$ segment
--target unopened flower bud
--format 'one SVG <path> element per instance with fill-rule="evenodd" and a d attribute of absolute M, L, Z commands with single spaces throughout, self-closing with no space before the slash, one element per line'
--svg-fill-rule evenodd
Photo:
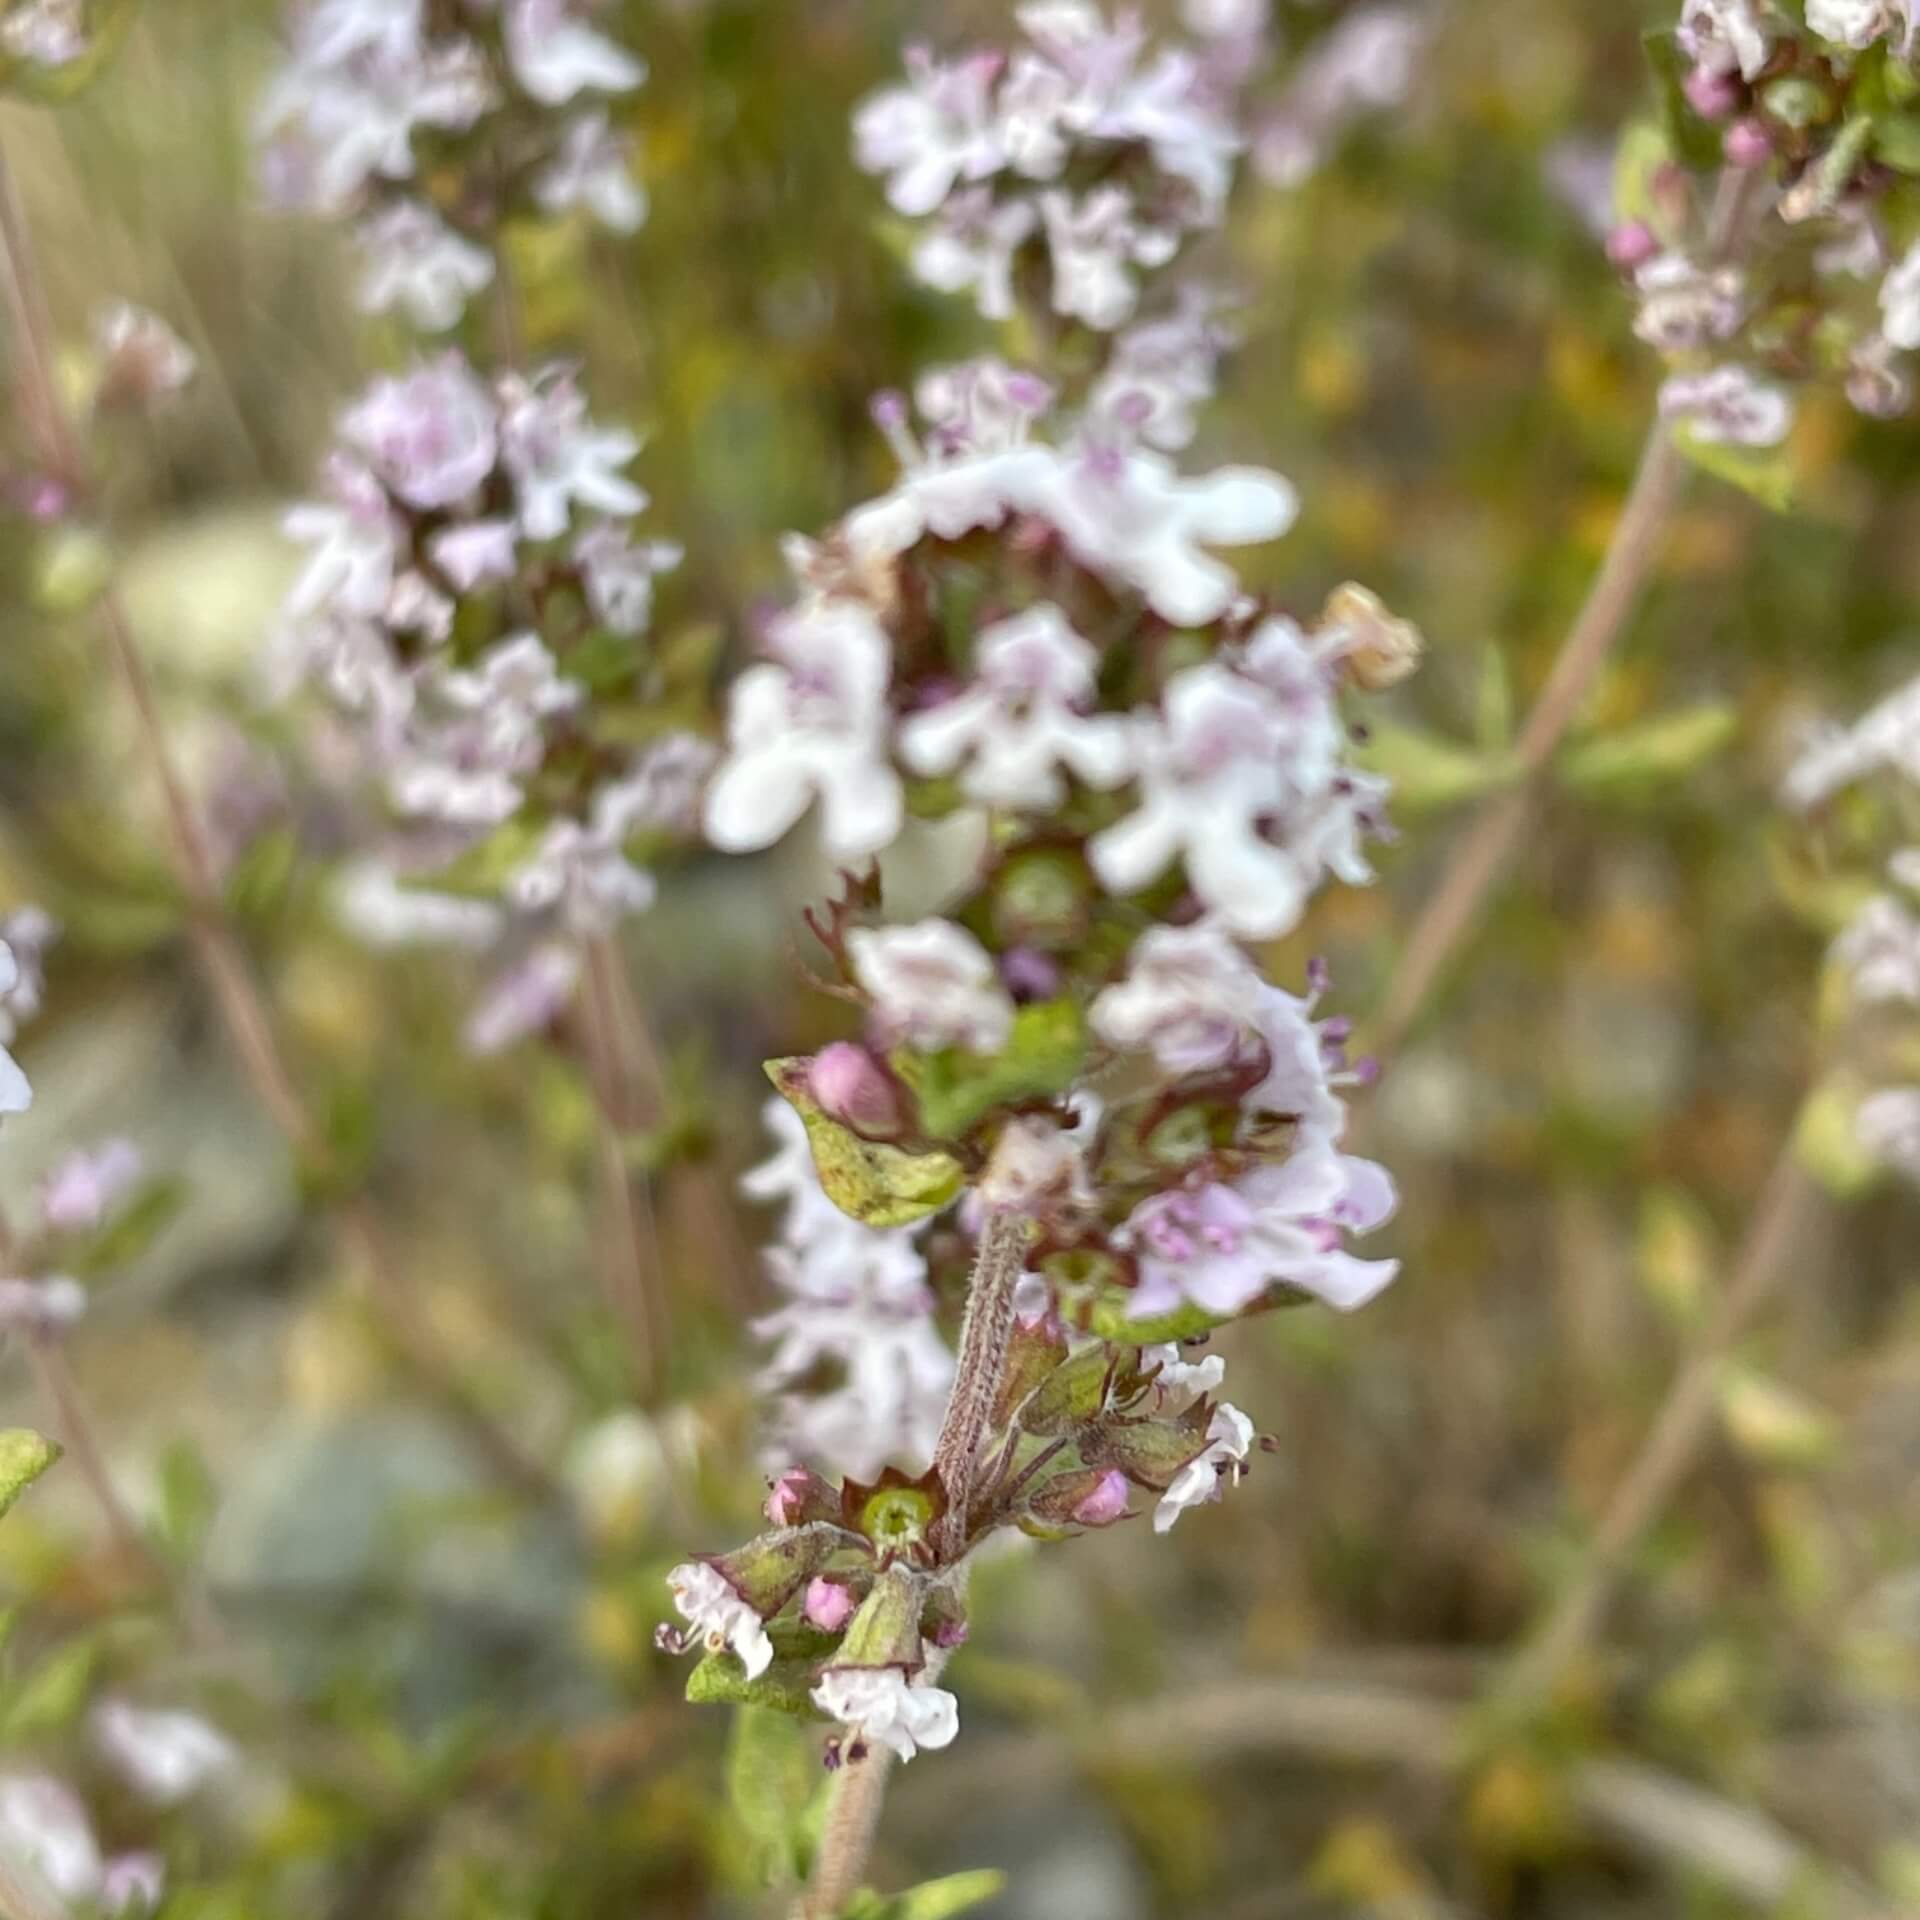
<path fill-rule="evenodd" d="M 1061 968 L 1050 956 L 1033 947 L 1020 946 L 1013 949 L 1001 957 L 1000 970 L 1002 981 L 1017 1002 L 1026 1003 L 1050 999 L 1059 993 L 1062 979 Z"/>
<path fill-rule="evenodd" d="M 1367 692 L 1381 692 L 1407 678 L 1416 668 L 1424 648 L 1423 636 L 1412 623 L 1394 616 L 1371 590 L 1348 582 L 1335 590 L 1322 611 L 1321 630 L 1337 630 L 1343 635 L 1340 652 L 1354 683 Z"/>
<path fill-rule="evenodd" d="M 1124 1474 L 1114 1469 L 1105 1472 L 1073 1508 L 1072 1516 L 1076 1523 L 1090 1527 L 1102 1527 L 1113 1523 L 1127 1511 L 1131 1488 Z"/>
<path fill-rule="evenodd" d="M 855 1612 L 855 1599 L 845 1583 L 824 1577 L 816 1577 L 809 1583 L 803 1604 L 803 1614 L 808 1623 L 825 1632 L 836 1633 L 844 1628 Z"/>
<path fill-rule="evenodd" d="M 1728 128 L 1723 138 L 1723 152 L 1728 163 L 1736 168 L 1750 169 L 1764 165 L 1774 152 L 1772 138 L 1764 124 L 1756 119 L 1749 118 L 1738 121 Z"/>
<path fill-rule="evenodd" d="M 1832 117 L 1835 107 L 1834 96 L 1825 84 L 1804 75 L 1786 75 L 1769 82 L 1762 92 L 1762 102 L 1769 115 L 1790 128 L 1801 130 L 1823 123 Z"/>
<path fill-rule="evenodd" d="M 1659 241 L 1645 221 L 1631 220 L 1616 225 L 1607 236 L 1606 249 L 1609 261 L 1622 272 L 1632 272 L 1654 257 L 1659 251 Z"/>
<path fill-rule="evenodd" d="M 1739 97 L 1738 89 L 1731 74 L 1718 72 L 1707 66 L 1697 66 L 1688 73 L 1683 83 L 1685 97 L 1696 113 L 1709 120 L 1717 121 L 1725 119 L 1735 111 Z"/>
<path fill-rule="evenodd" d="M 769 1521 L 777 1528 L 797 1527 L 816 1521 L 837 1521 L 840 1514 L 840 1498 L 828 1482 L 804 1467 L 795 1467 L 781 1474 L 773 1481 L 764 1510 Z"/>
<path fill-rule="evenodd" d="M 852 1042 L 835 1042 L 821 1051 L 808 1068 L 808 1093 L 824 1114 L 864 1137 L 877 1140 L 896 1140 L 907 1131 L 907 1114 L 900 1090 L 888 1072 L 866 1048 Z"/>

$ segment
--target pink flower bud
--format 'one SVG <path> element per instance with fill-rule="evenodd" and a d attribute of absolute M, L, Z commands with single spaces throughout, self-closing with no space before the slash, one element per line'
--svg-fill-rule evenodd
<path fill-rule="evenodd" d="M 1002 981 L 1017 1001 L 1048 1000 L 1060 992 L 1061 974 L 1058 964 L 1048 955 L 1035 948 L 1017 947 L 1006 953 L 999 964 Z"/>
<path fill-rule="evenodd" d="M 879 1140 L 898 1139 L 907 1129 L 907 1117 L 898 1087 L 884 1067 L 864 1047 L 850 1042 L 836 1042 L 823 1049 L 812 1061 L 808 1070 L 808 1092 L 824 1113 L 864 1137 Z"/>
<path fill-rule="evenodd" d="M 1738 105 L 1738 90 L 1731 76 L 1699 65 L 1689 72 L 1682 85 L 1685 96 L 1696 113 L 1709 120 L 1718 121 L 1728 118 Z"/>
<path fill-rule="evenodd" d="M 1723 139 L 1723 152 L 1730 165 L 1745 169 L 1761 166 L 1771 157 L 1773 150 L 1772 139 L 1765 126 L 1757 120 L 1750 118 L 1738 121 L 1728 129 Z"/>
<path fill-rule="evenodd" d="M 1659 250 L 1659 243 L 1651 228 L 1643 221 L 1634 220 L 1621 223 L 1612 229 L 1607 238 L 1606 250 L 1609 261 L 1621 271 L 1631 272 L 1655 256 Z"/>
<path fill-rule="evenodd" d="M 1106 1473 L 1089 1493 L 1075 1507 L 1072 1518 L 1080 1524 L 1091 1527 L 1101 1527 L 1111 1524 L 1122 1516 L 1127 1509 L 1130 1493 L 1129 1483 L 1123 1473 L 1114 1470 Z"/>
<path fill-rule="evenodd" d="M 786 1528 L 834 1517 L 838 1510 L 838 1501 L 833 1489 L 817 1475 L 802 1466 L 785 1470 L 772 1483 L 764 1510 L 769 1521 L 775 1528 Z"/>
<path fill-rule="evenodd" d="M 803 1613 L 808 1623 L 826 1632 L 839 1632 L 848 1622 L 855 1610 L 854 1598 L 845 1584 L 823 1577 L 815 1577 L 808 1585 L 803 1605 Z"/>

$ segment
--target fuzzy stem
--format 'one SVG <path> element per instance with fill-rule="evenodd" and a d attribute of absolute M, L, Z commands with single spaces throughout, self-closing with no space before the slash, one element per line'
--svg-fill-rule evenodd
<path fill-rule="evenodd" d="M 297 1157 L 324 1173 L 327 1154 L 324 1138 L 291 1079 L 268 1009 L 223 906 L 217 870 L 198 813 L 175 760 L 153 684 L 123 605 L 110 584 L 99 603 L 110 663 L 130 702 L 142 747 L 161 791 L 170 861 L 187 905 L 187 933 L 234 1050 L 257 1097 Z M 50 318 L 28 228 L 10 170 L 0 153 L 0 266 L 16 349 L 22 361 L 16 390 L 50 468 L 77 500 L 89 493 L 83 445 L 60 397 Z M 460 1426 L 476 1437 L 484 1433 L 483 1452 L 511 1483 L 533 1494 L 547 1489 L 547 1476 L 480 1407 L 401 1295 L 396 1269 L 363 1201 L 353 1200 L 343 1207 L 342 1223 L 369 1273 L 371 1297 L 395 1355 L 446 1400 Z"/>
<path fill-rule="evenodd" d="M 1514 1662 L 1497 1695 L 1503 1705 L 1522 1712 L 1543 1700 L 1600 1624 L 1626 1559 L 1664 1512 L 1714 1428 L 1717 1377 L 1723 1359 L 1790 1272 L 1790 1257 L 1820 1190 L 1800 1165 L 1790 1141 L 1776 1161 L 1718 1307 L 1677 1374 L 1628 1474 L 1610 1498 L 1579 1569 Z"/>
<path fill-rule="evenodd" d="M 1021 1211 L 988 1211 L 975 1260 L 961 1335 L 955 1379 L 936 1448 L 933 1463 L 945 1491 L 948 1505 L 935 1544 L 943 1561 L 958 1561 L 966 1548 L 968 1512 L 977 1480 L 981 1450 L 1001 1384 L 1014 1322 L 1014 1294 L 1024 1266 L 1029 1220 Z"/>
<path fill-rule="evenodd" d="M 874 1743 L 862 1759 L 845 1761 L 836 1777 L 809 1883 L 794 1910 L 793 1920 L 836 1920 L 861 1887 L 873 1847 L 895 1758 L 890 1748 Z"/>
<path fill-rule="evenodd" d="M 1593 585 L 1514 744 L 1516 776 L 1510 788 L 1489 800 L 1452 856 L 1402 950 L 1379 1020 L 1376 1044 L 1389 1051 L 1404 1038 L 1444 970 L 1471 931 L 1492 890 L 1510 866 L 1534 811 L 1534 789 L 1640 603 L 1688 478 L 1688 465 L 1667 421 L 1655 412 L 1629 493 Z M 1738 252 L 1751 199 L 1748 174 L 1729 168 L 1720 178 L 1708 218 L 1705 252 L 1709 260 L 1724 260 Z"/>

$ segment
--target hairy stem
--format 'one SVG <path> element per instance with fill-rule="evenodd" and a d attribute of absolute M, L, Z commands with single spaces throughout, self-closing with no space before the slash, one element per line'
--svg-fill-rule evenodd
<path fill-rule="evenodd" d="M 1676 1376 L 1629 1472 L 1609 1500 L 1578 1570 L 1514 1662 L 1497 1694 L 1502 1703 L 1521 1711 L 1542 1700 L 1598 1628 L 1627 1559 L 1664 1512 L 1714 1428 L 1717 1376 L 1724 1358 L 1788 1275 L 1793 1250 L 1820 1190 L 1799 1164 L 1790 1141 L 1777 1159 L 1717 1307 Z"/>
<path fill-rule="evenodd" d="M 811 1877 L 794 1911 L 793 1920 L 836 1920 L 862 1885 L 876 1837 L 888 1781 L 895 1762 L 893 1751 L 880 1743 L 870 1744 L 863 1758 L 844 1762 L 835 1780 Z"/>
<path fill-rule="evenodd" d="M 99 604 L 111 667 L 131 706 L 142 748 L 161 793 L 171 865 L 186 902 L 188 936 L 233 1048 L 260 1103 L 295 1154 L 314 1172 L 326 1172 L 326 1141 L 289 1073 L 270 1013 L 224 909 L 218 873 L 196 806 L 179 771 L 149 672 L 122 603 L 110 584 Z M 51 322 L 31 240 L 11 172 L 0 154 L 0 272 L 19 362 L 15 389 L 51 472 L 77 501 L 89 493 L 85 451 L 60 394 Z M 372 1300 L 394 1355 L 445 1400 L 462 1429 L 477 1437 L 489 1462 L 522 1490 L 538 1493 L 548 1486 L 547 1476 L 490 1417 L 448 1366 L 438 1346 L 402 1297 L 396 1269 L 364 1201 L 353 1199 L 342 1209 L 342 1223 L 369 1276 Z"/>
<path fill-rule="evenodd" d="M 963 1323 L 955 1379 L 933 1459 L 947 1497 L 947 1508 L 935 1544 L 943 1560 L 957 1560 L 966 1548 L 968 1512 L 978 1478 L 981 1450 L 1000 1388 L 1014 1322 L 1014 1294 L 1023 1268 L 1028 1235 L 1026 1215 L 1012 1210 L 987 1212 L 975 1260 Z"/>

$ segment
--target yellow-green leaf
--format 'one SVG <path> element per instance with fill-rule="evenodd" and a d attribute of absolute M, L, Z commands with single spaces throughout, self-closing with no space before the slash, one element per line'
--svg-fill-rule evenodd
<path fill-rule="evenodd" d="M 1775 1467 L 1804 1468 L 1822 1465 L 1831 1457 L 1838 1439 L 1835 1424 L 1830 1416 L 1777 1382 L 1729 1362 L 1716 1381 L 1722 1415 L 1734 1443 L 1750 1457 Z"/>
<path fill-rule="evenodd" d="M 1415 815 L 1455 806 L 1510 783 L 1519 773 L 1518 761 L 1506 751 L 1485 752 L 1407 727 L 1378 722 L 1356 756 L 1365 768 L 1392 781 L 1395 810 L 1402 815 Z"/>
<path fill-rule="evenodd" d="M 1738 714 L 1729 704 L 1716 702 L 1668 715 L 1572 747 L 1560 757 L 1559 774 L 1565 784 L 1590 795 L 1626 799 L 1650 798 L 1662 787 L 1691 778 L 1728 745 L 1738 732 Z"/>
<path fill-rule="evenodd" d="M 58 1460 L 62 1451 L 59 1446 L 29 1429 L 0 1429 L 0 1516 L 9 1511 L 24 1491 Z"/>
<path fill-rule="evenodd" d="M 1085 1063 L 1086 1039 L 1081 1015 L 1073 1000 L 1061 999 L 1026 1005 L 1018 1009 L 1006 1045 L 991 1055 L 976 1055 L 957 1048 L 929 1054 L 900 1050 L 891 1057 L 894 1069 L 917 1098 L 922 1129 L 934 1138 L 958 1139 L 996 1106 L 1059 1094 L 1070 1088 Z"/>
<path fill-rule="evenodd" d="M 866 1141 L 824 1114 L 806 1091 L 806 1059 L 787 1058 L 766 1063 L 766 1074 L 803 1121 L 823 1188 L 841 1210 L 866 1225 L 882 1229 L 910 1224 L 940 1210 L 958 1195 L 964 1179 L 960 1162 L 945 1152 L 916 1154 L 888 1145 Z"/>

